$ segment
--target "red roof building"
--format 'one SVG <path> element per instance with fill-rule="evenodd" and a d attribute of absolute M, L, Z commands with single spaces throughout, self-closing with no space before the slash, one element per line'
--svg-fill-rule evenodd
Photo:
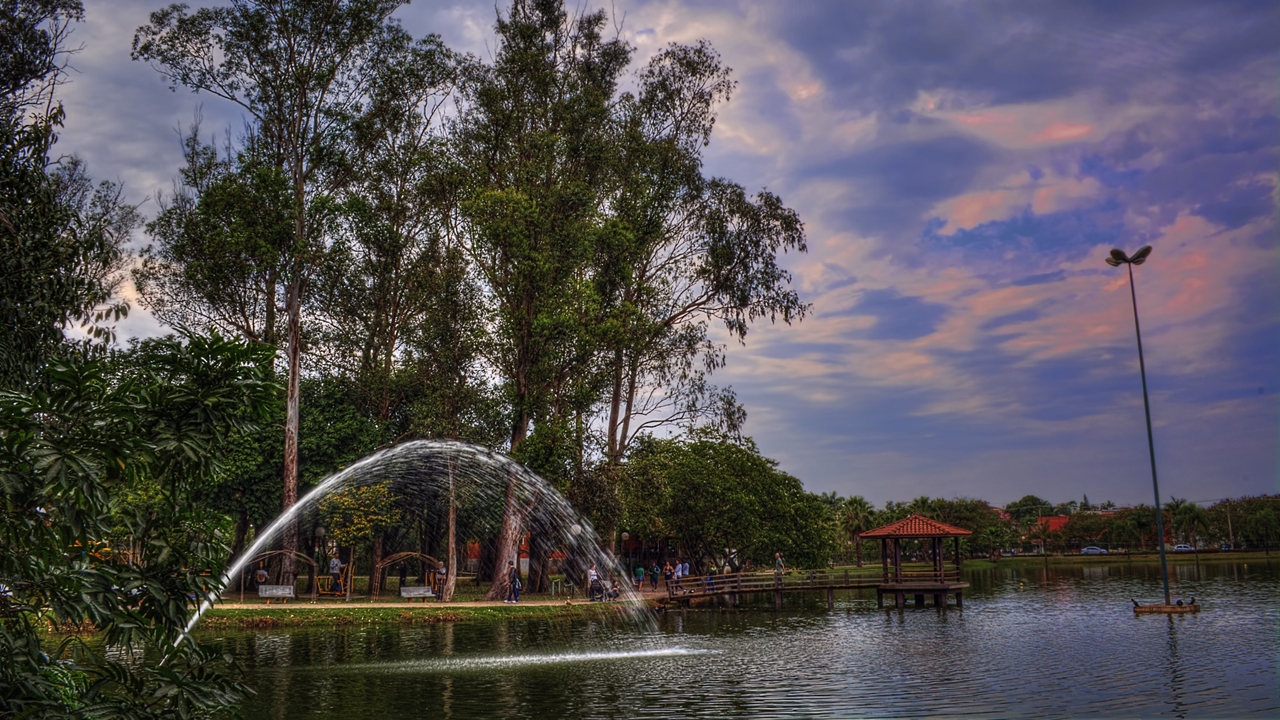
<path fill-rule="evenodd" d="M 959 537 L 972 535 L 971 531 L 918 515 L 911 516 L 861 534 L 861 538 L 866 539 L 915 538 L 930 538 Z"/>
<path fill-rule="evenodd" d="M 1051 532 L 1061 532 L 1071 517 L 1059 515 L 1060 516 L 1051 516 L 1039 517 L 1037 520 L 1038 525 L 1044 527 Z"/>

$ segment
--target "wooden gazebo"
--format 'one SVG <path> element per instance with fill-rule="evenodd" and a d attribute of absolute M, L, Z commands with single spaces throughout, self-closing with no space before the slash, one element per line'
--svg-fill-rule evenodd
<path fill-rule="evenodd" d="M 904 608 L 906 594 L 913 594 L 916 607 L 924 607 L 925 595 L 933 595 L 935 607 L 946 605 L 946 595 L 954 593 L 957 608 L 962 606 L 962 591 L 970 585 L 961 581 L 960 537 L 971 536 L 971 531 L 917 515 L 911 516 L 861 534 L 862 539 L 880 539 L 883 571 L 882 582 L 877 588 L 877 603 L 882 608 L 884 594 L 893 593 L 896 608 Z M 929 540 L 927 562 L 904 563 L 901 542 L 905 539 Z M 954 538 L 954 568 L 948 568 L 944 556 L 944 542 L 945 538 Z"/>

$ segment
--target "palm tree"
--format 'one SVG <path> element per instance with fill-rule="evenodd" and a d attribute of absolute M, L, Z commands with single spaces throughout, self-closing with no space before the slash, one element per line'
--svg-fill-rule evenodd
<path fill-rule="evenodd" d="M 857 567 L 861 568 L 863 564 L 860 535 L 872 525 L 875 512 L 874 506 L 861 496 L 857 495 L 849 498 L 840 506 L 838 513 L 838 521 L 842 529 L 849 535 L 855 550 Z"/>
<path fill-rule="evenodd" d="M 1051 531 L 1047 524 L 1036 524 L 1027 535 L 1030 539 L 1041 544 L 1043 554 L 1048 555 L 1048 546 L 1050 542 L 1057 542 L 1060 537 L 1060 533 Z"/>
<path fill-rule="evenodd" d="M 1185 512 L 1185 509 L 1189 504 L 1187 500 L 1182 498 L 1172 497 L 1170 501 L 1164 504 L 1164 509 L 1168 522 L 1166 526 L 1176 538 L 1176 531 L 1174 527 L 1175 518 L 1181 513 Z"/>
<path fill-rule="evenodd" d="M 1209 517 L 1207 512 L 1203 507 L 1175 498 L 1173 502 L 1166 506 L 1170 510 L 1173 529 L 1181 535 L 1184 542 L 1192 542 L 1193 538 L 1197 539 L 1201 531 L 1207 531 L 1209 527 Z M 1181 504 L 1173 507 L 1175 502 Z"/>
<path fill-rule="evenodd" d="M 914 514 L 933 519 L 936 519 L 936 507 L 932 500 L 925 494 L 914 499 L 907 504 L 906 509 L 909 514 Z"/>

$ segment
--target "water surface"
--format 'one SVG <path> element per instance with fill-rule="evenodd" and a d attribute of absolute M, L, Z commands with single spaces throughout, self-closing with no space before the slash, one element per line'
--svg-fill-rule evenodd
<path fill-rule="evenodd" d="M 876 610 L 874 593 L 837 595 L 836 610 L 827 611 L 824 595 L 789 596 L 782 612 L 774 612 L 768 599 L 756 609 L 673 611 L 656 617 L 657 630 L 622 621 L 527 621 L 256 632 L 224 636 L 260 694 L 244 713 L 251 718 L 499 717 L 522 718 L 666 717 L 1093 717 L 1274 717 L 1280 714 L 1277 660 L 1280 648 L 1280 592 L 1275 564 L 1208 563 L 1173 567 L 1175 596 L 1197 598 L 1206 609 L 1196 616 L 1134 616 L 1129 598 L 1153 600 L 1160 594 L 1157 567 L 1102 565 L 1057 569 L 1000 569 L 973 573 L 964 609 Z"/>

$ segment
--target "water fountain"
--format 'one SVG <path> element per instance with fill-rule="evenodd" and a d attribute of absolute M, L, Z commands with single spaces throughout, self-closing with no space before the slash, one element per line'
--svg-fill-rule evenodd
<path fill-rule="evenodd" d="M 592 525 L 575 511 L 565 498 L 545 480 L 512 459 L 481 447 L 453 441 L 421 440 L 400 444 L 373 454 L 328 477 L 258 534 L 251 546 L 223 574 L 220 587 L 227 588 L 240 577 L 247 563 L 273 546 L 287 524 L 312 522 L 323 500 L 350 489 L 384 483 L 401 504 L 421 510 L 447 508 L 451 492 L 460 512 L 487 511 L 486 521 L 497 527 L 511 483 L 517 505 L 525 514 L 524 528 L 531 531 L 532 541 L 543 548 L 563 550 L 570 559 L 585 568 L 593 564 L 604 571 L 622 576 L 611 555 L 601 549 Z M 621 603 L 636 618 L 645 616 L 639 596 L 623 583 Z M 205 599 L 186 627 L 188 634 L 216 601 L 216 595 Z M 498 559 L 499 572 L 507 557 Z"/>

